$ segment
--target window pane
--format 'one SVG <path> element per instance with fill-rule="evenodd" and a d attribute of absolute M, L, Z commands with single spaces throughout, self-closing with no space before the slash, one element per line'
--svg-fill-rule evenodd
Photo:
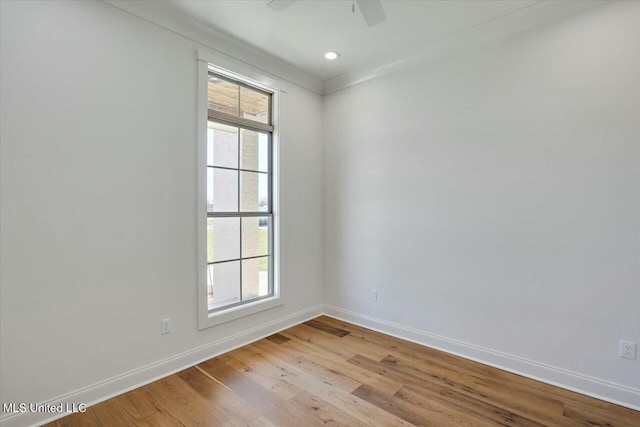
<path fill-rule="evenodd" d="M 269 295 L 269 261 L 270 257 L 263 257 L 261 258 L 251 259 L 242 261 L 242 297 L 243 301 L 255 298 Z"/>
<path fill-rule="evenodd" d="M 268 134 L 242 129 L 241 130 L 240 138 L 241 146 L 241 169 L 247 169 L 265 172 L 269 172 Z"/>
<path fill-rule="evenodd" d="M 238 212 L 238 172 L 224 169 L 208 168 L 208 197 L 207 204 L 210 212 Z"/>
<path fill-rule="evenodd" d="M 208 308 L 212 309 L 235 303 L 240 301 L 240 261 L 233 261 L 208 266 Z"/>
<path fill-rule="evenodd" d="M 210 166 L 216 166 L 234 168 L 238 168 L 238 128 L 209 121 L 208 124 L 207 147 L 207 164 Z"/>
<path fill-rule="evenodd" d="M 240 258 L 240 218 L 227 218 L 222 217 L 218 218 L 207 218 L 207 246 L 208 262 L 216 262 Z"/>
<path fill-rule="evenodd" d="M 208 88 L 208 108 L 220 112 L 233 115 L 238 117 L 239 111 L 239 86 L 211 75 L 209 75 Z"/>
<path fill-rule="evenodd" d="M 245 258 L 265 255 L 269 255 L 270 251 L 270 228 L 269 217 L 246 217 L 242 219 L 242 257 Z"/>
<path fill-rule="evenodd" d="M 241 172 L 241 210 L 245 212 L 267 212 L 269 209 L 268 181 L 269 177 L 268 174 L 263 173 Z"/>
<path fill-rule="evenodd" d="M 207 168 L 207 212 L 212 212 L 213 210 L 213 169 L 211 168 Z"/>
<path fill-rule="evenodd" d="M 267 124 L 269 124 L 269 96 L 260 92 L 244 87 L 240 87 L 240 116 L 244 118 Z"/>

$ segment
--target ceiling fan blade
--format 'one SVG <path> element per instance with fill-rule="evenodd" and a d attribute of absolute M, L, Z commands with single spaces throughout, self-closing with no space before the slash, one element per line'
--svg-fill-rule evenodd
<path fill-rule="evenodd" d="M 386 15 L 382 7 L 380 0 L 356 0 L 360 11 L 365 21 L 368 26 L 374 26 L 381 23 L 386 19 Z"/>
<path fill-rule="evenodd" d="M 267 3 L 267 7 L 274 10 L 278 11 L 282 11 L 286 9 L 293 4 L 293 3 L 298 0 L 271 0 Z"/>

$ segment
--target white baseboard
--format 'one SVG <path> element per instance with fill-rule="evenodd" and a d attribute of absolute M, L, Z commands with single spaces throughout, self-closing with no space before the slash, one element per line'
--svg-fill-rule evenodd
<path fill-rule="evenodd" d="M 325 304 L 324 309 L 325 315 L 389 335 L 439 350 L 523 376 L 562 388 L 636 410 L 640 410 L 640 390 L 626 386 L 609 382 L 584 375 L 471 344 L 452 339 L 362 314 Z"/>
<path fill-rule="evenodd" d="M 640 390 L 591 377 L 441 336 L 333 306 L 320 304 L 248 330 L 160 361 L 52 399 L 47 403 L 54 405 L 84 402 L 90 406 L 152 382 L 224 353 L 253 342 L 323 314 L 402 339 L 433 348 L 536 380 L 640 411 Z M 27 412 L 5 415 L 0 418 L 0 426 L 5 427 L 36 426 L 61 418 L 68 414 L 34 413 Z"/>
<path fill-rule="evenodd" d="M 316 317 L 323 313 L 323 305 L 320 304 L 266 323 L 254 328 L 228 337 L 123 374 L 55 398 L 46 403 L 53 405 L 84 402 L 90 406 L 180 371 L 221 354 L 251 343 L 280 331 Z M 0 425 L 4 427 L 37 426 L 53 421 L 69 414 L 56 414 L 37 412 L 25 412 L 5 415 L 0 420 Z"/>

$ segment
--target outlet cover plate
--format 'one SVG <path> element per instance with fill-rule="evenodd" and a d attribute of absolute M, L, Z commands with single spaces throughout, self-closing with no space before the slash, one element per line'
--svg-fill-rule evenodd
<path fill-rule="evenodd" d="M 166 318 L 161 320 L 161 335 L 170 334 L 171 318 Z"/>
<path fill-rule="evenodd" d="M 634 342 L 622 340 L 620 342 L 620 357 L 631 359 L 636 359 L 637 349 L 637 344 Z"/>

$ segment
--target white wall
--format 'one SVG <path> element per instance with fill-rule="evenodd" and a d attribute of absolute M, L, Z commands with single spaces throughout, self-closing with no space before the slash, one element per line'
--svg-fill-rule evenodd
<path fill-rule="evenodd" d="M 617 358 L 619 338 L 640 342 L 640 13 L 638 2 L 602 7 L 509 40 L 362 84 L 326 97 L 321 127 L 322 99 L 307 90 L 288 84 L 283 152 L 283 275 L 286 305 L 198 333 L 196 317 L 195 238 L 196 49 L 202 46 L 100 2 L 4 2 L 0 2 L 0 162 L 0 313 L 0 394 L 3 402 L 46 401 L 148 365 L 193 351 L 204 357 L 210 344 L 254 328 L 311 308 L 323 301 L 323 275 L 326 270 L 326 303 L 339 308 L 638 389 L 640 384 L 639 362 Z M 175 326 L 171 335 L 159 336 L 159 319 L 171 316 Z M 366 300 L 371 287 L 380 292 L 377 304 Z"/>
<path fill-rule="evenodd" d="M 282 149 L 282 271 L 285 305 L 203 331 L 197 331 L 195 250 L 196 246 L 196 49 L 202 46 L 101 2 L 2 2 L 1 16 L 1 265 L 0 394 L 3 402 L 42 402 L 304 310 L 323 302 L 322 228 L 321 97 L 289 83 L 282 111 L 284 130 Z M 172 317 L 174 330 L 170 335 L 160 336 L 160 318 Z"/>
<path fill-rule="evenodd" d="M 635 401 L 625 402 L 640 407 L 640 361 L 618 358 L 619 339 L 640 342 L 640 2 L 625 2 L 596 8 L 533 31 L 349 88 L 325 97 L 325 302 L 354 319 L 389 326 L 390 322 L 431 335 L 459 341 L 528 360 L 636 390 Z M 378 302 L 368 301 L 371 288 L 378 290 Z M 462 345 L 462 354 L 474 348 Z"/>

